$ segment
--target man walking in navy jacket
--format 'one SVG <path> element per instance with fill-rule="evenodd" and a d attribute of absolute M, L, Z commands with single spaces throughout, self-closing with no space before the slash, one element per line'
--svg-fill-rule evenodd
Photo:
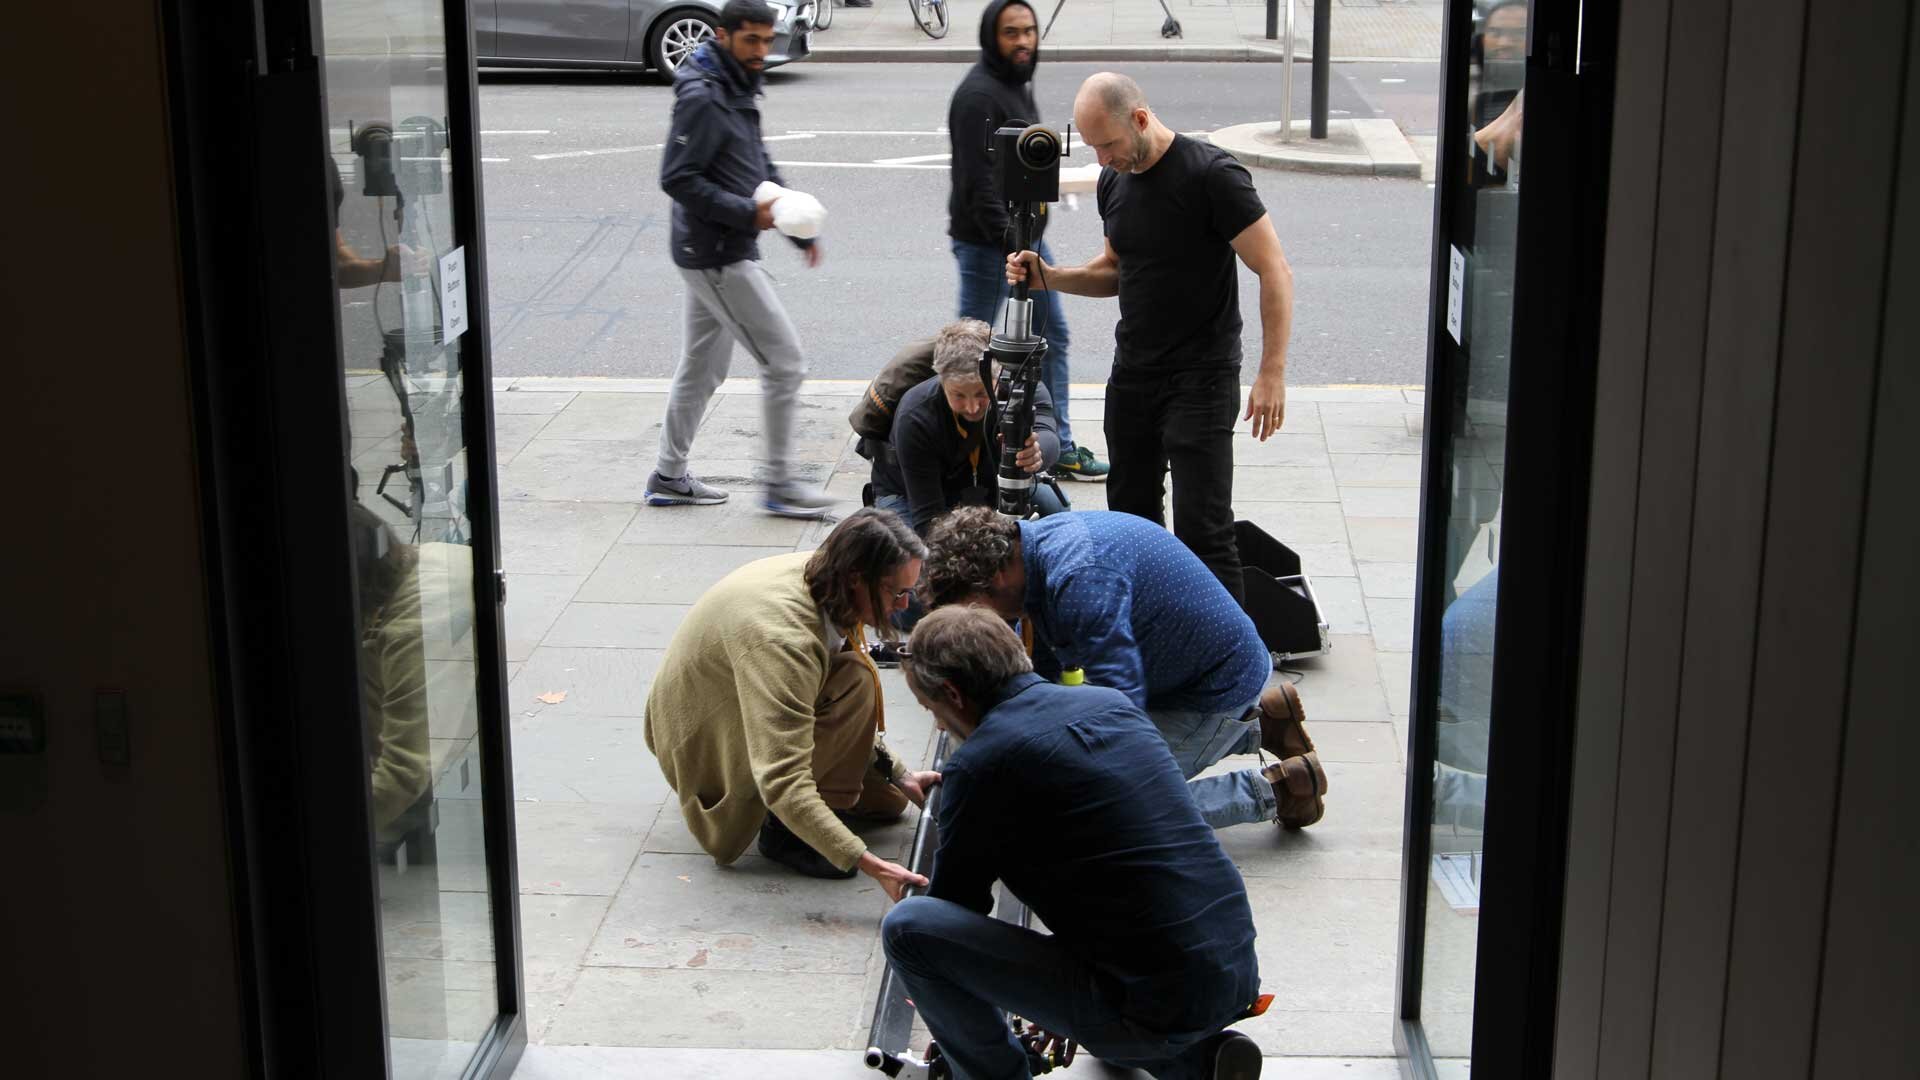
<path fill-rule="evenodd" d="M 797 334 L 759 260 L 758 234 L 774 225 L 773 200 L 755 197 L 763 181 L 785 186 L 762 141 L 758 103 L 765 60 L 774 36 L 775 13 L 764 0 L 727 0 L 715 38 L 701 46 L 676 73 L 674 113 L 662 163 L 661 185 L 672 200 L 671 256 L 688 286 L 684 315 L 683 350 L 672 383 L 656 469 L 646 483 L 646 500 L 650 505 L 721 504 L 729 495 L 691 476 L 687 458 L 709 401 L 727 374 L 736 340 L 754 357 L 761 370 L 768 477 L 765 509 L 789 517 L 819 517 L 834 504 L 823 491 L 801 482 L 790 459 L 794 414 L 806 367 Z M 810 268 L 819 265 L 822 253 L 818 240 L 796 240 Z"/>

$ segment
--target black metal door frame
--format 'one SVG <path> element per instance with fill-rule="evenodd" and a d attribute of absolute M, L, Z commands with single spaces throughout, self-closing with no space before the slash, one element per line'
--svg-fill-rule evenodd
<path fill-rule="evenodd" d="M 1510 370 L 1481 907 L 1477 946 L 1471 1072 L 1477 1077 L 1535 1078 L 1551 1074 L 1565 874 L 1575 692 L 1578 660 L 1611 125 L 1618 0 L 1532 0 L 1529 31 L 1511 357 L 1527 359 Z M 1445 27 L 1433 238 L 1423 480 L 1405 812 L 1396 1040 L 1407 1073 L 1422 1080 L 1436 1076 L 1420 1013 L 1431 844 L 1434 737 L 1451 497 L 1453 408 L 1463 356 L 1447 330 L 1450 247 L 1470 238 L 1472 197 L 1463 163 L 1472 0 L 1450 0 Z"/>
<path fill-rule="evenodd" d="M 275 1077 L 384 1076 L 390 1074 L 376 876 L 360 712 L 356 600 L 348 530 L 347 415 L 332 251 L 334 224 L 323 156 L 327 152 L 319 2 L 174 0 L 162 6 L 178 221 L 217 678 L 237 948 L 250 1063 L 256 1074 Z M 509 750 L 506 735 L 503 599 L 495 483 L 474 42 L 465 0 L 446 0 L 449 125 L 456 230 L 466 250 L 471 336 L 463 351 L 464 435 L 468 449 L 481 769 L 497 987 L 497 1014 L 465 1072 L 470 1080 L 506 1077 L 526 1043 Z"/>

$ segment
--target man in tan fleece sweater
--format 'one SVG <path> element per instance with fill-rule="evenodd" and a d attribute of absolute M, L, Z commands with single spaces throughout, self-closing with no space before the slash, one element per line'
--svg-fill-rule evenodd
<path fill-rule="evenodd" d="M 861 509 L 839 524 L 816 552 L 769 557 L 743 566 L 714 585 L 691 609 L 670 644 L 646 704 L 645 735 L 694 837 L 721 864 L 734 862 L 757 837 L 760 853 L 811 877 L 850 878 L 864 870 L 897 901 L 908 884 L 925 885 L 925 879 L 868 851 L 845 820 L 898 818 L 908 800 L 920 805 L 938 773 L 909 771 L 887 750 L 879 735 L 883 713 L 878 676 L 861 643 L 863 625 L 891 637 L 890 614 L 907 606 L 927 549 L 907 525 L 887 510 Z"/>

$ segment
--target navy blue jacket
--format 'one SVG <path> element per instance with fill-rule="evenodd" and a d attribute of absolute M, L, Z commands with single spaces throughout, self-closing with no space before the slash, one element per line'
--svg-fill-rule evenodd
<path fill-rule="evenodd" d="M 674 83 L 675 103 L 661 167 L 661 187 L 673 200 L 671 238 L 673 262 L 687 269 L 706 269 L 759 258 L 753 191 L 766 179 L 785 186 L 763 143 L 758 104 L 760 76 L 747 72 L 716 41 L 708 40 L 677 70 Z"/>
<path fill-rule="evenodd" d="M 1094 992 L 1116 1012 L 1151 1030 L 1172 1034 L 1217 1028 L 1240 1015 L 1259 993 L 1254 926 L 1243 880 L 1198 812 L 1163 737 L 1142 712 L 1116 690 L 1085 686 L 1064 688 L 1027 673 L 1010 680 L 988 707 L 975 732 L 949 756 L 943 770 L 937 820 L 940 838 L 929 894 L 988 914 L 996 878 L 1029 906 L 1058 940 L 1095 969 Z"/>

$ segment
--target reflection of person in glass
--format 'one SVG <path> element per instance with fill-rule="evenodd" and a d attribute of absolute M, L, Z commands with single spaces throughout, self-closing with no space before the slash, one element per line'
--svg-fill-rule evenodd
<path fill-rule="evenodd" d="M 402 264 L 411 261 L 412 253 L 405 246 L 397 243 L 388 246 L 383 258 L 366 258 L 359 255 L 347 241 L 344 231 L 338 226 L 339 213 L 344 203 L 345 193 L 338 166 L 330 153 L 326 158 L 335 215 L 335 265 L 338 287 L 342 289 L 358 288 L 400 281 Z"/>
<path fill-rule="evenodd" d="M 919 805 L 937 774 L 910 771 L 886 748 L 879 676 L 863 645 L 865 626 L 893 639 L 890 616 L 906 607 L 922 567 L 926 547 L 894 513 L 863 507 L 836 526 L 816 552 L 774 556 L 748 564 L 723 578 L 695 603 L 675 633 L 645 706 L 645 736 L 695 838 L 722 865 L 736 861 L 757 838 L 760 854 L 807 876 L 844 880 L 864 871 L 897 900 L 907 884 L 925 884 L 919 875 L 872 853 L 848 822 L 897 820 L 909 800 Z"/>
<path fill-rule="evenodd" d="M 400 541 L 383 521 L 356 501 L 350 508 L 361 625 L 360 647 L 363 714 L 371 779 L 373 822 L 377 839 L 391 842 L 408 830 L 401 819 L 430 793 L 430 755 L 427 676 L 416 549 Z"/>
<path fill-rule="evenodd" d="M 903 667 L 914 696 L 959 746 L 946 760 L 938 809 L 939 843 L 928 893 L 902 901 L 882 922 L 882 946 L 957 1076 L 1028 1077 L 1030 1061 L 1004 1019 L 1009 1011 L 1042 1028 L 1043 1045 L 1076 1041 L 1113 1066 L 1144 1069 L 1162 1080 L 1251 1080 L 1260 1076 L 1261 1052 L 1250 1038 L 1225 1026 L 1253 1011 L 1260 990 L 1254 927 L 1244 882 L 1187 792 L 1180 769 L 1150 719 L 1129 697 L 1109 688 L 1055 686 L 1033 673 L 1020 640 L 995 613 L 959 605 L 936 611 L 917 626 Z M 996 879 L 1027 905 L 1051 932 L 1042 933 L 990 917 Z"/>

